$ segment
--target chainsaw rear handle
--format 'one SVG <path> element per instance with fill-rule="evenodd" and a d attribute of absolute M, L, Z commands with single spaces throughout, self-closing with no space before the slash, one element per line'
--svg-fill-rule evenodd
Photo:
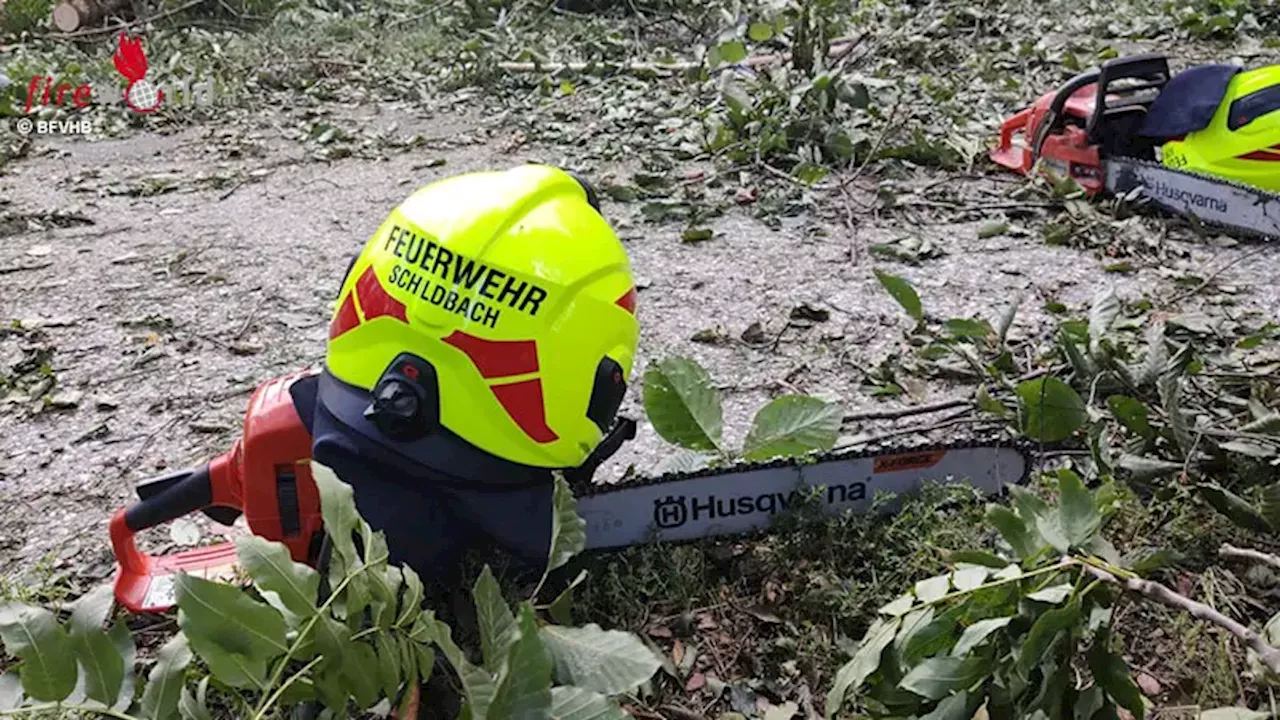
<path fill-rule="evenodd" d="M 1170 72 L 1167 59 L 1163 54 L 1153 53 L 1113 59 L 1103 64 L 1098 74 L 1095 110 L 1088 121 L 1086 131 L 1089 142 L 1096 143 L 1100 140 L 1097 136 L 1098 123 L 1108 110 L 1105 99 L 1110 92 L 1112 83 L 1124 79 L 1136 79 L 1141 81 L 1125 89 L 1129 92 L 1154 89 L 1163 89 L 1170 79 Z"/>
<path fill-rule="evenodd" d="M 213 490 L 210 475 L 210 464 L 198 467 L 179 470 L 148 480 L 139 486 L 138 491 L 141 501 L 127 508 L 124 515 L 126 526 L 135 533 L 178 518 L 202 509 L 211 504 L 213 499 Z"/>

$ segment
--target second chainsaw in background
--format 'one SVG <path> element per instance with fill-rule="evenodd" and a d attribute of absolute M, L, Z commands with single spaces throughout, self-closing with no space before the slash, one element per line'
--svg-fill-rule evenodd
<path fill-rule="evenodd" d="M 1088 195 L 1139 196 L 1168 211 L 1246 236 L 1280 240 L 1280 64 L 1250 70 L 1234 65 L 1219 64 L 1197 65 L 1172 76 L 1165 55 L 1149 54 L 1114 59 L 1079 75 L 1003 122 L 998 145 L 990 154 L 995 163 L 1024 174 L 1042 171 L 1074 179 Z"/>

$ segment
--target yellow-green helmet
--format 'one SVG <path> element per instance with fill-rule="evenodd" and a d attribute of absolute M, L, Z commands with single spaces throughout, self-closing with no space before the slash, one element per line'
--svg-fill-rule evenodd
<path fill-rule="evenodd" d="M 350 266 L 332 315 L 326 358 L 328 385 L 322 385 L 320 401 L 346 424 L 377 428 L 389 448 L 411 457 L 417 440 L 439 433 L 451 434 L 490 455 L 525 466 L 568 469 L 581 465 L 609 429 L 624 395 L 637 347 L 636 291 L 627 253 L 600 211 L 593 189 L 577 176 L 552 167 L 531 164 L 504 171 L 473 172 L 450 177 L 422 187 L 394 209 Z"/>
<path fill-rule="evenodd" d="M 1187 134 L 1184 138 L 1165 143 L 1161 148 L 1163 164 L 1179 169 L 1233 180 L 1268 190 L 1280 192 L 1280 64 L 1238 73 L 1231 78 L 1224 97 L 1208 126 Z"/>

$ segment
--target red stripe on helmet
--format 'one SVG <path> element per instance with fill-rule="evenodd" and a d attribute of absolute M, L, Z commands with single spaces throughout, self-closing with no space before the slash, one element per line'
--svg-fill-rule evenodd
<path fill-rule="evenodd" d="M 547 443 L 557 440 L 558 436 L 547 424 L 544 407 L 543 393 L 540 380 L 536 378 L 511 384 L 491 386 L 493 393 L 512 418 L 530 438 L 540 443 Z"/>
<path fill-rule="evenodd" d="M 484 378 L 505 377 L 537 372 L 539 368 L 537 355 L 536 342 L 532 340 L 506 341 L 487 340 L 456 330 L 442 341 L 459 349 L 468 356 Z"/>
<path fill-rule="evenodd" d="M 348 293 L 342 303 L 338 312 L 331 321 L 329 332 L 329 339 L 331 340 L 354 328 L 361 323 L 354 302 L 353 295 Z"/>
<path fill-rule="evenodd" d="M 622 296 L 615 303 L 634 315 L 636 310 L 637 302 L 637 292 L 635 287 L 633 286 Z"/>
<path fill-rule="evenodd" d="M 371 265 L 362 275 L 356 286 L 356 292 L 366 320 L 370 320 L 383 316 L 390 316 L 407 323 L 406 309 L 404 304 L 391 297 L 383 288 Z"/>

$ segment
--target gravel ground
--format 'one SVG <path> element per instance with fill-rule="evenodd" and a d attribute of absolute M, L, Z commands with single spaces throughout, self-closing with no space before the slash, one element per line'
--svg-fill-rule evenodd
<path fill-rule="evenodd" d="M 269 122 L 255 132 L 261 151 L 232 157 L 217 126 L 196 126 L 172 135 L 95 142 L 49 141 L 47 151 L 15 163 L 0 178 L 0 215 L 36 217 L 69 212 L 92 223 L 64 227 L 10 222 L 0 228 L 0 318 L 39 330 L 0 334 L 0 374 L 8 374 L 36 346 L 49 348 L 60 408 L 11 397 L 0 412 L 0 565 L 5 575 L 25 572 L 51 553 L 66 572 L 93 580 L 112 571 L 105 523 L 143 478 L 204 461 L 233 442 L 250 392 L 261 380 L 322 361 L 328 316 L 342 269 L 390 209 L 416 186 L 447 174 L 539 159 L 528 145 L 515 150 L 463 112 L 424 116 L 393 108 L 370 119 L 443 140 L 379 160 L 310 161 Z M 1103 283 L 1113 283 L 1123 299 L 1172 289 L 1174 278 L 1187 271 L 1203 275 L 1234 262 L 1218 279 L 1238 289 L 1237 311 L 1253 308 L 1273 317 L 1280 306 L 1280 247 L 1247 243 L 1227 248 L 1170 240 L 1186 257 L 1164 267 L 1111 275 L 1090 251 L 1048 246 L 1035 234 L 979 239 L 980 217 L 963 224 L 918 224 L 854 214 L 855 230 L 813 222 L 776 231 L 737 208 L 710 224 L 717 234 L 702 244 L 681 243 L 679 227 L 619 222 L 641 281 L 642 350 L 627 403 L 635 414 L 646 361 L 678 352 L 699 360 L 724 389 L 726 438 L 739 444 L 755 409 L 779 392 L 806 392 L 838 399 L 851 411 L 881 403 L 858 389 L 862 373 L 899 347 L 904 315 L 877 283 L 864 247 L 912 230 L 948 253 L 915 267 L 875 260 L 917 285 L 927 312 L 941 318 L 979 314 L 994 321 L 1002 305 L 1021 292 L 1025 298 L 1013 333 L 1034 334 L 1048 321 L 1044 300 L 1084 304 Z M 630 464 L 643 473 L 670 452 L 646 425 L 638 438 L 600 471 L 601 479 L 617 478 Z M 826 321 L 790 324 L 789 312 L 802 303 L 830 311 Z M 177 188 L 145 196 L 121 194 L 121 188 L 153 187 L 163 173 Z M 690 340 L 700 330 L 720 328 L 729 340 L 715 345 Z M 211 187 L 208 176 L 236 170 L 245 182 Z M 928 386 L 924 402 L 953 397 L 962 389 Z M 748 344 L 738 339 L 758 321 L 766 342 Z M 619 221 L 630 213 L 625 205 L 608 203 L 605 215 Z M 971 181 L 974 188 L 998 189 L 1006 177 Z"/>

